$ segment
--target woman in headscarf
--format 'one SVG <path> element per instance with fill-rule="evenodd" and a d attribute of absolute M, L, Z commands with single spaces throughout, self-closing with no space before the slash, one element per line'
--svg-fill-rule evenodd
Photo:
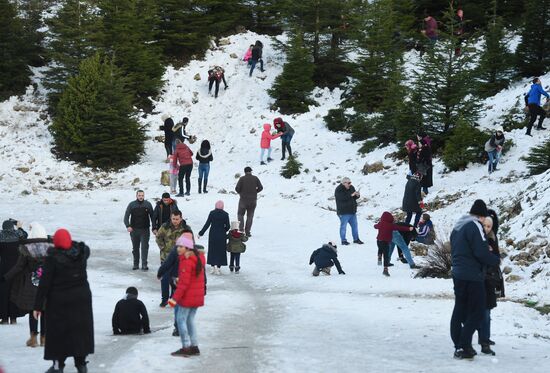
<path fill-rule="evenodd" d="M 199 233 L 199 239 L 210 227 L 207 260 L 207 264 L 211 265 L 211 274 L 221 274 L 220 266 L 227 266 L 227 251 L 226 253 L 227 233 L 230 228 L 230 222 L 228 213 L 224 209 L 224 202 L 220 200 L 215 203 L 215 209 L 210 212 L 207 220 L 203 227 Z"/>

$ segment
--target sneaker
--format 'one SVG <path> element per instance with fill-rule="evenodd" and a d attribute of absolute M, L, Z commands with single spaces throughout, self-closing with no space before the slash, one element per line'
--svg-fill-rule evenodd
<path fill-rule="evenodd" d="M 421 267 L 415 264 L 414 264 L 410 266 L 410 269 L 420 269 Z"/>
<path fill-rule="evenodd" d="M 526 135 L 532 137 L 532 134 L 529 132 L 527 132 Z"/>
<path fill-rule="evenodd" d="M 51 366 L 45 373 L 63 373 L 63 369 L 65 368 L 60 368 L 62 367 L 56 369 L 56 368 L 53 367 L 55 366 Z"/>
<path fill-rule="evenodd" d="M 210 274 L 216 274 L 216 267 L 212 266 L 210 270 Z"/>
<path fill-rule="evenodd" d="M 240 271 L 240 267 L 238 266 L 236 267 L 235 268 L 235 272 L 237 275 Z"/>
<path fill-rule="evenodd" d="M 350 243 L 346 240 L 344 240 L 340 243 L 343 245 L 350 245 Z"/>
<path fill-rule="evenodd" d="M 378 256 L 378 260 L 377 263 L 380 267 L 382 264 L 382 257 L 380 256 Z"/>
<path fill-rule="evenodd" d="M 245 234 L 248 238 L 251 237 L 251 232 L 245 232 Z"/>
<path fill-rule="evenodd" d="M 174 328 L 173 333 L 172 331 L 172 336 L 177 337 L 179 337 L 179 332 L 177 328 Z"/>
<path fill-rule="evenodd" d="M 178 197 L 184 197 L 184 194 L 183 193 L 179 193 L 174 196 Z"/>
<path fill-rule="evenodd" d="M 186 196 L 190 196 L 190 192 L 186 192 L 185 195 Z"/>
<path fill-rule="evenodd" d="M 139 269 L 139 265 L 134 265 L 132 268 L 132 270 L 138 270 Z"/>
<path fill-rule="evenodd" d="M 234 267 L 235 266 L 231 265 L 229 267 L 230 272 L 233 272 L 234 271 Z"/>
<path fill-rule="evenodd" d="M 470 351 L 467 351 L 463 349 L 456 349 L 454 353 L 454 358 L 457 359 L 473 359 L 475 355 Z"/>
<path fill-rule="evenodd" d="M 474 348 L 470 346 L 464 349 L 464 350 L 469 353 L 473 354 L 474 356 L 477 355 L 477 351 L 474 349 L 472 349 Z"/>
<path fill-rule="evenodd" d="M 267 159 L 268 162 L 274 161 L 272 160 L 275 160 L 269 157 Z"/>
<path fill-rule="evenodd" d="M 148 271 L 149 270 L 148 266 L 142 266 L 141 270 L 144 271 Z"/>
<path fill-rule="evenodd" d="M 489 344 L 482 344 L 481 352 L 484 354 L 489 355 L 495 356 L 497 354 L 491 349 Z"/>
<path fill-rule="evenodd" d="M 548 128 L 541 126 L 539 127 L 537 127 L 537 129 L 541 130 L 545 130 Z"/>
<path fill-rule="evenodd" d="M 218 275 L 222 275 L 221 268 L 219 268 L 215 267 L 215 274 Z"/>
<path fill-rule="evenodd" d="M 408 264 L 408 262 L 404 257 L 400 257 L 399 260 L 403 263 Z"/>
<path fill-rule="evenodd" d="M 192 355 L 192 352 L 190 347 L 185 347 L 171 353 L 172 356 L 187 357 Z"/>
<path fill-rule="evenodd" d="M 353 243 L 358 244 L 364 244 L 364 242 L 359 239 L 357 239 L 353 241 Z"/>
<path fill-rule="evenodd" d="M 387 277 L 390 277 L 390 275 L 387 268 L 384 269 L 382 274 Z"/>
<path fill-rule="evenodd" d="M 285 157 L 282 157 L 281 160 L 285 160 Z"/>
<path fill-rule="evenodd" d="M 261 162 L 260 164 L 262 165 L 266 165 L 266 163 L 262 161 Z"/>
<path fill-rule="evenodd" d="M 203 193 L 207 194 L 205 193 L 207 193 L 209 192 L 205 189 L 204 188 Z"/>
<path fill-rule="evenodd" d="M 199 346 L 191 346 L 190 349 L 191 355 L 197 356 L 200 355 L 200 351 L 198 347 Z"/>
<path fill-rule="evenodd" d="M 163 300 L 159 305 L 159 307 L 164 308 L 168 305 L 168 302 Z"/>
<path fill-rule="evenodd" d="M 394 266 L 394 264 L 392 263 L 388 263 L 388 267 Z"/>

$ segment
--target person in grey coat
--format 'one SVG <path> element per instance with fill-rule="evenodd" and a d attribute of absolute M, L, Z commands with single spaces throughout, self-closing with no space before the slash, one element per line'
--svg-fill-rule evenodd
<path fill-rule="evenodd" d="M 238 180 L 235 190 L 240 196 L 237 215 L 239 222 L 239 231 L 244 231 L 247 237 L 251 237 L 251 226 L 252 228 L 254 214 L 257 202 L 257 194 L 263 190 L 263 186 L 260 181 L 259 178 L 252 174 L 252 169 L 248 166 L 244 168 L 245 175 Z M 246 223 L 245 225 L 244 216 L 246 212 Z"/>
<path fill-rule="evenodd" d="M 292 157 L 292 150 L 290 144 L 291 140 L 295 133 L 294 129 L 286 122 L 284 122 L 282 118 L 279 117 L 274 119 L 273 123 L 275 128 L 278 132 L 284 134 L 281 136 L 282 146 L 282 156 L 281 160 L 285 160 L 285 152 L 287 149 L 290 157 Z"/>
<path fill-rule="evenodd" d="M 140 255 L 140 245 L 141 247 L 141 256 L 142 270 L 147 271 L 148 269 L 147 263 L 150 233 L 149 229 L 154 220 L 153 215 L 154 210 L 150 202 L 145 200 L 143 189 L 136 192 L 136 200 L 131 202 L 127 207 L 124 217 L 124 223 L 131 237 L 133 258 L 133 270 L 139 269 Z"/>
<path fill-rule="evenodd" d="M 485 144 L 485 151 L 487 152 L 489 159 L 488 168 L 489 174 L 497 170 L 497 166 L 501 156 L 505 140 L 504 132 L 502 127 L 499 127 L 495 132 Z"/>
<path fill-rule="evenodd" d="M 412 214 L 415 213 L 414 227 L 417 228 L 420 219 L 422 214 L 422 204 L 423 206 L 421 191 L 421 186 L 420 182 L 422 175 L 418 172 L 411 176 L 407 176 L 408 181 L 407 181 L 403 198 L 402 206 L 402 210 L 407 213 L 405 222 L 409 225 L 412 219 Z"/>
<path fill-rule="evenodd" d="M 229 215 L 224 209 L 224 202 L 220 200 L 215 203 L 215 209 L 210 212 L 207 220 L 199 233 L 199 238 L 203 236 L 206 231 L 210 228 L 209 237 L 207 259 L 207 264 L 211 265 L 211 274 L 221 274 L 220 266 L 227 266 L 227 233 L 230 229 Z"/>

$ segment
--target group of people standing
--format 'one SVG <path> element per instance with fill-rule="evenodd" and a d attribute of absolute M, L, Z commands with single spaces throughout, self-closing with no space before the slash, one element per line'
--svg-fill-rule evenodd
<path fill-rule="evenodd" d="M 263 125 L 263 130 L 261 134 L 260 149 L 261 147 L 260 160 L 260 165 L 266 165 L 266 161 L 269 162 L 274 161 L 271 157 L 272 148 L 271 145 L 271 141 L 280 137 L 282 145 L 282 155 L 281 160 L 285 160 L 287 151 L 290 158 L 292 155 L 291 141 L 295 133 L 295 131 L 288 122 L 284 122 L 282 118 L 278 117 L 273 120 L 273 124 L 276 131 L 272 134 L 271 129 L 271 124 L 267 123 Z M 264 161 L 265 152 L 267 152 L 267 159 Z"/>

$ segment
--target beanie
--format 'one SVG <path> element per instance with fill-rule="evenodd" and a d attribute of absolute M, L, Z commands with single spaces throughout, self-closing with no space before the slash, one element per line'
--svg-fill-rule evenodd
<path fill-rule="evenodd" d="M 170 194 L 167 192 L 166 192 L 162 194 L 162 198 L 164 199 L 165 198 L 170 198 Z"/>
<path fill-rule="evenodd" d="M 476 199 L 470 210 L 470 214 L 477 216 L 485 217 L 488 216 L 488 212 L 487 207 L 484 201 L 480 199 L 477 200 Z"/>
<path fill-rule="evenodd" d="M 128 287 L 126 291 L 126 294 L 131 294 L 136 296 L 138 295 L 138 291 L 137 288 L 133 287 Z"/>
<path fill-rule="evenodd" d="M 70 233 L 65 229 L 61 228 L 56 231 L 53 237 L 53 241 L 54 247 L 61 249 L 68 250 L 72 247 L 72 239 Z"/>
<path fill-rule="evenodd" d="M 233 230 L 238 230 L 239 228 L 239 221 L 231 221 L 230 225 L 230 229 Z"/>
<path fill-rule="evenodd" d="M 45 228 L 40 224 L 36 222 L 32 222 L 30 225 L 30 230 L 28 236 L 29 239 L 42 238 L 47 238 L 47 234 Z"/>
<path fill-rule="evenodd" d="M 182 235 L 177 239 L 176 244 L 178 246 L 184 246 L 184 247 L 192 249 L 194 246 L 193 240 L 183 235 Z"/>

